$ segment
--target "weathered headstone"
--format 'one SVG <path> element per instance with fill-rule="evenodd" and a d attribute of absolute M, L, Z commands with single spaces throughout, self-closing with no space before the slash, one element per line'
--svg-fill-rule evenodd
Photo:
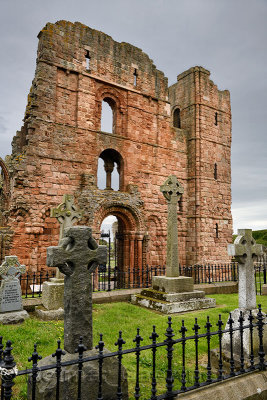
<path fill-rule="evenodd" d="M 56 267 L 65 275 L 64 296 L 64 348 L 66 352 L 61 361 L 71 361 L 78 358 L 75 354 L 81 335 L 83 338 L 83 343 L 87 349 L 83 357 L 95 356 L 98 352 L 93 348 L 92 307 L 92 278 L 91 274 L 98 265 L 106 262 L 107 254 L 106 246 L 99 246 L 92 236 L 91 228 L 83 226 L 67 228 L 58 246 L 52 246 L 47 249 L 47 266 Z M 112 358 L 108 358 L 104 360 L 103 380 L 102 384 L 103 390 L 103 400 L 117 400 L 118 363 Z M 77 365 L 72 365 L 64 368 L 60 378 L 60 399 L 69 400 L 77 399 L 78 378 Z M 98 361 L 83 363 L 82 382 L 82 393 L 81 400 L 97 397 Z M 46 400 L 50 398 L 55 398 L 57 380 L 56 369 L 52 371 L 43 371 L 38 374 L 36 400 Z M 122 380 L 123 400 L 128 400 L 127 373 L 122 367 Z M 51 355 L 40 361 L 39 366 L 52 364 L 56 361 Z M 31 378 L 28 385 L 29 397 L 31 392 Z"/>
<path fill-rule="evenodd" d="M 133 303 L 157 310 L 166 313 L 174 313 L 188 311 L 205 308 L 214 307 L 216 303 L 214 299 L 206 298 L 204 291 L 194 291 L 193 283 L 193 279 L 190 277 L 179 276 L 178 232 L 177 219 L 177 205 L 184 191 L 176 176 L 170 175 L 160 189 L 167 201 L 168 207 L 167 234 L 167 251 L 166 276 L 154 276 L 152 279 L 152 289 L 145 289 L 140 294 L 131 296 Z"/>
<path fill-rule="evenodd" d="M 88 349 L 92 349 L 92 278 L 91 274 L 97 268 L 98 264 L 103 264 L 106 262 L 107 252 L 106 246 L 99 246 L 92 236 L 91 228 L 83 226 L 79 226 L 66 229 L 64 238 L 60 241 L 59 246 L 52 246 L 47 249 L 47 265 L 50 267 L 57 267 L 65 275 L 64 296 L 64 349 L 70 353 L 74 353 L 79 341 L 80 336 L 83 336 L 84 343 Z"/>
<path fill-rule="evenodd" d="M 56 277 L 51 279 L 43 283 L 42 303 L 45 309 L 37 309 L 37 314 L 40 318 L 45 319 L 63 319 L 64 283 L 64 273 L 63 275 L 57 267 L 56 273 Z M 63 197 L 62 203 L 57 207 L 51 209 L 50 216 L 57 219 L 60 225 L 59 243 L 62 238 L 65 230 L 71 227 L 77 221 L 82 218 L 82 213 L 74 203 L 74 196 L 66 193 Z"/>
<path fill-rule="evenodd" d="M 255 239 L 252 236 L 252 229 L 238 229 L 238 235 L 233 244 L 228 244 L 228 254 L 235 257 L 238 262 L 239 274 L 239 307 L 231 312 L 231 316 L 234 321 L 233 327 L 235 328 L 239 327 L 240 310 L 244 319 L 244 325 L 248 325 L 249 321 L 248 319 L 251 310 L 255 323 L 258 310 L 257 311 L 255 284 L 254 269 L 254 263 L 261 254 L 263 254 L 263 246 L 256 243 Z M 250 334 L 249 329 L 245 329 L 243 337 L 244 351 L 244 356 L 248 358 L 250 354 L 251 347 Z M 233 344 L 235 355 L 239 357 L 240 351 L 240 333 L 236 330 L 233 335 Z M 228 333 L 224 333 L 222 341 L 223 349 L 225 353 L 229 352 L 230 342 L 230 337 Z M 257 329 L 254 329 L 253 339 L 255 354 L 256 354 L 258 346 L 258 334 Z M 267 331 L 265 328 L 264 341 L 265 353 L 267 349 Z M 229 329 L 229 322 L 227 322 L 225 329 Z"/>
<path fill-rule="evenodd" d="M 20 275 L 26 272 L 26 267 L 20 264 L 16 256 L 6 256 L 4 261 L 0 267 L 0 274 L 2 278 L 0 290 L 0 323 L 4 324 L 21 322 L 29 317 L 27 312 L 23 309 L 21 288 L 19 279 Z"/>

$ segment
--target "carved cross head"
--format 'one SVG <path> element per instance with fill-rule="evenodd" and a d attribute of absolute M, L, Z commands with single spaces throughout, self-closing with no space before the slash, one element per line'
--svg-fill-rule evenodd
<path fill-rule="evenodd" d="M 160 186 L 160 189 L 164 196 L 168 202 L 172 202 L 173 201 L 178 202 L 180 198 L 184 191 L 184 190 L 182 186 L 175 175 L 170 175 L 167 179 L 164 183 L 164 184 Z"/>
<path fill-rule="evenodd" d="M 69 228 L 64 231 L 64 236 L 60 241 L 58 246 L 52 246 L 47 248 L 47 265 L 50 267 L 58 267 L 63 274 L 70 276 L 82 269 L 87 269 L 91 273 L 96 269 L 98 265 L 106 263 L 107 259 L 107 250 L 106 246 L 99 246 L 93 237 L 91 228 L 84 226 L 77 226 Z"/>
<path fill-rule="evenodd" d="M 63 230 L 67 228 L 72 226 L 76 221 L 82 218 L 82 212 L 75 206 L 74 201 L 74 196 L 73 196 L 69 194 L 65 194 L 63 197 L 63 201 L 62 202 L 57 208 L 51 209 L 50 216 L 57 219 L 60 224 L 63 228 Z"/>
<path fill-rule="evenodd" d="M 252 263 L 256 260 L 258 256 L 262 255 L 264 250 L 263 245 L 257 244 L 255 240 L 252 236 L 252 229 L 238 229 L 238 235 L 235 240 L 233 244 L 228 244 L 228 255 L 236 257 L 239 263 L 244 264 L 247 262 Z"/>
<path fill-rule="evenodd" d="M 18 256 L 5 256 L 5 260 L 0 267 L 0 275 L 1 275 L 3 279 L 12 279 L 18 277 L 22 274 L 26 272 L 26 268 L 25 265 L 21 265 L 18 260 Z"/>

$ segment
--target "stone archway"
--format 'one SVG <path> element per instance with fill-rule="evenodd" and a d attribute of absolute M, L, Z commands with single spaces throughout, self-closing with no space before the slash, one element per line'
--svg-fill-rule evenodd
<path fill-rule="evenodd" d="M 119 272 L 127 274 L 128 278 L 127 279 L 133 280 L 136 274 L 139 276 L 145 264 L 145 238 L 142 220 L 137 210 L 128 206 L 120 204 L 107 204 L 101 206 L 95 213 L 94 224 L 93 224 L 95 232 L 100 232 L 100 228 L 103 220 L 107 217 L 111 215 L 116 217 L 118 221 L 118 234 L 116 239 L 117 253 L 117 267 Z"/>

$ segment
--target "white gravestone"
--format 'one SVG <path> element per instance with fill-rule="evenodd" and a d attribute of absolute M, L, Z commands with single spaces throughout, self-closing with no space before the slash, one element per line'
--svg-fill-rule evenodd
<path fill-rule="evenodd" d="M 20 275 L 26 272 L 26 268 L 24 265 L 20 265 L 17 256 L 6 256 L 4 261 L 0 267 L 0 274 L 2 278 L 0 290 L 0 322 L 4 324 L 7 323 L 14 323 L 21 322 L 29 316 L 26 311 L 23 311 L 22 298 L 20 283 L 19 279 Z"/>
<path fill-rule="evenodd" d="M 263 254 L 263 246 L 256 243 L 255 239 L 252 236 L 252 229 L 238 229 L 238 235 L 233 244 L 228 244 L 228 254 L 235 257 L 238 262 L 239 274 L 239 307 L 231 312 L 231 316 L 234 321 L 233 328 L 239 328 L 239 323 L 240 311 L 242 311 L 242 315 L 244 319 L 244 326 L 249 324 L 248 318 L 251 311 L 254 318 L 253 323 L 257 322 L 256 318 L 258 310 L 257 311 L 255 284 L 254 271 L 254 261 Z M 247 360 L 251 351 L 250 340 L 250 334 L 249 329 L 245 329 L 243 336 L 243 345 L 244 355 Z M 239 357 L 240 353 L 240 335 L 239 331 L 235 331 L 233 335 L 233 346 L 235 356 Z M 222 341 L 223 350 L 225 353 L 230 351 L 230 337 L 228 333 L 224 333 Z M 253 334 L 254 351 L 256 356 L 258 349 L 258 334 L 257 329 L 254 329 Z M 267 350 L 267 330 L 265 327 L 264 332 L 264 345 L 265 353 Z M 229 323 L 228 321 L 224 329 L 229 329 Z"/>

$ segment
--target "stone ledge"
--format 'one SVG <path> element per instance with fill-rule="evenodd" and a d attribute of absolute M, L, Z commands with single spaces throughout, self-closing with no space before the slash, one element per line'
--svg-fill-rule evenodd
<path fill-rule="evenodd" d="M 157 311 L 161 312 L 166 314 L 179 313 L 214 307 L 217 305 L 215 299 L 207 298 L 198 298 L 185 301 L 176 302 L 170 303 L 171 302 L 162 301 L 140 295 L 132 295 L 131 302 L 132 300 L 132 304 L 138 305 Z"/>
<path fill-rule="evenodd" d="M 219 383 L 215 383 L 205 387 L 198 389 L 196 389 L 191 392 L 179 394 L 175 399 L 194 400 L 205 400 L 209 399 L 226 400 L 267 400 L 267 371 L 258 371 L 249 373 L 236 377 L 227 380 Z"/>
<path fill-rule="evenodd" d="M 207 294 L 229 294 L 238 293 L 238 282 L 213 282 L 215 283 L 207 284 L 209 283 L 203 284 L 196 284 L 194 285 L 194 289 L 198 290 L 202 290 Z"/>
<path fill-rule="evenodd" d="M 147 297 L 164 302 L 175 302 L 186 301 L 198 298 L 204 298 L 205 296 L 205 292 L 203 291 L 197 291 L 178 293 L 167 293 L 160 291 L 159 291 L 152 289 L 143 289 L 140 294 L 143 297 Z"/>
<path fill-rule="evenodd" d="M 0 314 L 0 324 L 6 325 L 11 324 L 16 324 L 24 322 L 24 320 L 29 318 L 29 314 L 24 310 L 20 310 L 22 311 L 18 311 L 3 313 Z"/>

